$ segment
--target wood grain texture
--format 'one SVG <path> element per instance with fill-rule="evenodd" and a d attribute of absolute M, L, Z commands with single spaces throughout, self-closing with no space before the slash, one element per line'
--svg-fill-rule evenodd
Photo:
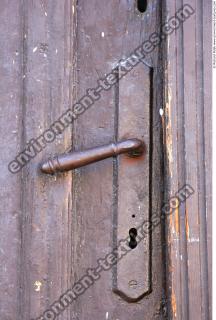
<path fill-rule="evenodd" d="M 167 234 L 169 263 L 167 267 L 169 293 L 171 309 L 170 317 L 174 319 L 210 319 L 210 288 L 208 279 L 211 275 L 211 257 L 210 253 L 211 231 L 210 223 L 211 209 L 210 197 L 211 193 L 211 137 L 211 104 L 209 92 L 211 85 L 210 43 L 208 45 L 209 33 L 211 32 L 210 23 L 206 23 L 211 15 L 211 1 L 204 2 L 200 1 L 190 1 L 190 5 L 194 8 L 195 14 L 188 19 L 181 28 L 168 37 L 167 46 L 167 63 L 165 84 L 165 101 L 166 109 L 164 130 L 165 134 L 167 186 L 167 199 L 175 194 L 177 190 L 188 182 L 196 192 L 168 218 Z M 187 2 L 177 1 L 166 1 L 166 14 L 168 18 L 174 15 L 177 10 Z"/>
<path fill-rule="evenodd" d="M 0 8 L 1 13 L 0 26 L 2 44 L 0 50 L 0 57 L 1 61 L 0 68 L 1 72 L 0 89 L 0 108 L 1 112 L 0 121 L 1 145 L 1 171 L 0 176 L 1 182 L 0 187 L 0 200 L 1 204 L 0 217 L 0 237 L 1 241 L 0 248 L 0 257 L 1 261 L 0 274 L 0 283 L 2 291 L 0 304 L 1 316 L 2 319 L 13 319 L 19 312 L 19 299 L 20 295 L 19 288 L 19 280 L 21 236 L 20 230 L 21 226 L 21 201 L 20 197 L 21 175 L 13 175 L 7 170 L 7 165 L 10 161 L 11 155 L 19 151 L 22 143 L 21 136 L 22 110 L 22 77 L 21 58 L 18 54 L 22 48 L 22 39 L 20 33 L 22 29 L 22 24 L 20 18 L 21 10 L 21 6 L 19 2 L 13 2 L 1 1 Z"/>
<path fill-rule="evenodd" d="M 32 160 L 28 164 L 20 173 L 13 175 L 8 171 L 7 166 L 14 156 L 23 149 L 29 140 L 39 135 L 86 92 L 88 88 L 95 87 L 98 79 L 116 67 L 119 60 L 126 57 L 153 32 L 160 29 L 161 9 L 157 0 L 148 1 L 148 9 L 143 16 L 137 13 L 135 1 L 106 1 L 44 0 L 36 1 L 32 0 L 8 1 L 2 0 L 0 6 L 0 27 L 3 44 L 0 49 L 1 66 L 0 95 L 1 106 L 1 174 L 1 242 L 0 246 L 1 266 L 0 270 L 2 295 L 0 317 L 4 320 L 20 319 L 27 320 L 38 317 L 85 273 L 87 268 L 94 267 L 98 258 L 103 258 L 113 247 L 113 160 L 111 159 L 71 172 L 54 176 L 46 176 L 39 172 L 37 165 L 51 154 L 62 153 L 71 149 L 78 150 L 111 142 L 116 138 L 115 116 L 116 112 L 116 93 L 115 88 L 103 93 L 100 100 L 84 114 L 69 128 Z M 112 271 L 104 272 L 100 280 L 92 287 L 57 319 L 79 320 L 94 319 L 163 319 L 165 314 L 164 301 L 164 276 L 162 264 L 161 227 L 152 231 L 150 242 L 150 256 L 152 263 L 150 274 L 152 291 L 138 303 L 128 303 L 114 293 L 112 289 Z M 162 103 L 162 70 L 159 50 L 155 50 L 145 61 L 154 71 L 150 88 L 151 96 L 148 102 L 151 126 L 149 139 L 151 144 L 149 186 L 151 213 L 160 212 L 163 188 L 162 167 L 161 119 L 159 113 Z M 142 84 L 133 93 L 139 96 Z M 150 69 L 143 65 L 144 72 Z"/>
<path fill-rule="evenodd" d="M 96 86 L 97 80 L 116 67 L 119 60 L 126 57 L 154 31 L 157 30 L 160 19 L 160 10 L 157 1 L 150 1 L 148 10 L 142 18 L 136 13 L 134 1 L 110 1 L 108 6 L 106 1 L 93 1 L 80 1 L 77 8 L 78 30 L 78 87 L 78 96 L 81 97 L 85 90 Z M 76 171 L 73 188 L 75 194 L 74 223 L 74 253 L 73 257 L 74 261 L 72 267 L 75 280 L 83 275 L 87 267 L 94 267 L 98 258 L 103 257 L 112 249 L 112 238 L 113 192 L 113 160 L 109 159 L 105 161 Z M 112 292 L 112 271 L 104 272 L 99 281 L 92 287 L 77 302 L 71 314 L 75 319 L 97 318 L 102 320 L 107 314 L 112 319 L 148 319 L 162 317 L 162 288 L 163 274 L 161 268 L 161 235 L 159 227 L 152 236 L 152 249 L 151 253 L 153 262 L 152 271 L 152 292 L 138 303 L 128 303 Z M 114 88 L 109 91 L 103 93 L 100 100 L 76 121 L 74 129 L 74 146 L 76 150 L 114 141 L 116 137 L 115 118 L 116 102 L 116 92 Z M 153 195 L 154 210 L 160 210 L 161 188 L 160 146 L 159 142 L 160 126 L 154 128 L 154 160 L 152 190 Z M 158 69 L 158 53 L 154 52 L 146 61 L 155 68 L 154 84 L 157 88 L 157 82 L 160 76 Z M 158 122 L 160 103 L 156 104 L 156 95 L 160 101 L 157 90 L 152 98 L 151 105 L 154 123 Z M 139 95 L 139 91 L 135 87 L 133 95 Z M 154 175 L 157 169 L 158 176 Z M 145 125 L 145 118 L 142 125 Z"/>
<path fill-rule="evenodd" d="M 25 167 L 21 173 L 14 175 L 8 172 L 7 165 L 17 153 L 21 151 L 29 140 L 41 134 L 71 103 L 71 92 L 70 79 L 71 75 L 72 29 L 73 24 L 71 1 L 10 1 L 10 3 L 2 1 L 1 6 L 1 24 L 2 34 L 9 38 L 4 40 L 6 47 L 1 52 L 2 66 L 5 77 L 1 81 L 2 90 L 1 99 L 2 140 L 3 152 L 3 169 L 1 174 L 2 196 L 1 207 L 2 231 L 1 235 L 3 257 L 1 261 L 5 273 L 1 287 L 5 294 L 2 300 L 1 318 L 6 320 L 13 319 L 25 319 L 36 318 L 52 303 L 55 298 L 68 288 L 70 281 L 71 240 L 71 175 L 56 177 L 42 176 L 38 170 L 38 164 L 52 152 L 62 152 L 71 146 L 71 129 L 58 137 L 54 144 L 49 146 Z"/>

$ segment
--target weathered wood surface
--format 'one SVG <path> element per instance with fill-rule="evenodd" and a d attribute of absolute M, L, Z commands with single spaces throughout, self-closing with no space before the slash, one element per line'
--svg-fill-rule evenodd
<path fill-rule="evenodd" d="M 196 13 L 188 19 L 181 28 L 169 36 L 166 49 L 167 61 L 165 76 L 165 116 L 164 120 L 165 143 L 167 158 L 166 164 L 167 184 L 167 199 L 175 194 L 186 182 L 192 186 L 196 192 L 167 219 L 168 262 L 167 269 L 168 286 L 171 308 L 170 318 L 177 319 L 211 319 L 211 193 L 211 99 L 210 95 L 211 89 L 211 51 L 210 47 L 211 35 L 211 1 L 198 1 L 194 0 L 190 2 Z M 167 0 L 164 12 L 168 18 L 174 15 L 176 10 L 182 6 L 183 2 L 178 0 L 172 1 Z"/>
<path fill-rule="evenodd" d="M 0 25 L 1 31 L 1 82 L 1 221 L 1 319 L 7 320 L 16 319 L 30 319 L 40 315 L 69 285 L 71 281 L 70 271 L 72 242 L 71 241 L 71 174 L 62 175 L 57 178 L 40 175 L 37 169 L 38 165 L 43 158 L 54 152 L 64 152 L 71 144 L 71 130 L 66 131 L 53 144 L 49 146 L 25 167 L 21 173 L 11 174 L 7 169 L 7 165 L 17 153 L 21 151 L 28 140 L 37 136 L 49 126 L 71 103 L 71 63 L 73 22 L 72 17 L 72 1 L 15 1 L 1 1 L 0 7 L 1 17 Z M 60 319 L 70 318 L 68 311 Z"/>
<path fill-rule="evenodd" d="M 148 8 L 142 18 L 135 9 L 135 1 L 83 1 L 66 0 L 38 1 L 9 1 L 2 0 L 0 6 L 0 25 L 2 44 L 0 49 L 1 67 L 0 95 L 1 103 L 1 174 L 1 243 L 0 247 L 1 261 L 0 277 L 1 291 L 1 319 L 6 320 L 18 319 L 26 320 L 37 318 L 64 292 L 69 288 L 85 273 L 87 268 L 94 267 L 98 258 L 102 257 L 113 248 L 113 160 L 109 159 L 69 173 L 51 177 L 43 175 L 38 171 L 38 164 L 50 154 L 61 153 L 72 148 L 76 150 L 114 141 L 116 132 L 114 117 L 117 102 L 114 89 L 102 94 L 101 99 L 83 115 L 53 143 L 49 145 L 19 173 L 12 175 L 7 169 L 8 164 L 30 139 L 39 135 L 85 92 L 87 88 L 95 87 L 97 80 L 116 66 L 118 61 L 126 56 L 160 27 L 160 7 L 157 0 L 148 1 Z M 79 320 L 94 319 L 159 319 L 163 318 L 163 275 L 162 264 L 161 231 L 159 227 L 151 234 L 151 292 L 138 303 L 128 303 L 114 293 L 112 289 L 112 271 L 104 272 L 100 280 L 93 286 L 58 318 Z M 154 70 L 151 89 L 151 150 L 150 191 L 151 212 L 159 211 L 161 206 L 162 179 L 161 138 L 159 109 L 162 103 L 161 96 L 162 92 L 160 62 L 158 51 L 156 50 L 146 61 Z M 139 95 L 139 87 L 133 93 Z"/>
<path fill-rule="evenodd" d="M 142 19 L 134 10 L 135 1 L 109 1 L 109 5 L 104 1 L 80 1 L 77 8 L 78 30 L 78 96 L 82 96 L 87 88 L 95 87 L 98 78 L 102 77 L 112 69 L 116 67 L 119 60 L 126 57 L 156 29 L 160 20 L 160 10 L 157 1 L 150 1 L 148 10 Z M 113 160 L 109 159 L 103 162 L 86 167 L 76 171 L 73 185 L 76 196 L 74 212 L 74 241 L 76 245 L 73 256 L 74 262 L 72 269 L 75 278 L 81 277 L 87 267 L 96 265 L 97 258 L 104 257 L 112 248 L 113 241 L 112 237 L 113 191 Z M 152 234 L 152 283 L 152 292 L 136 304 L 126 302 L 112 291 L 112 272 L 105 272 L 100 279 L 86 294 L 81 296 L 74 307 L 73 312 L 78 319 L 103 319 L 108 315 L 109 319 L 143 319 L 160 318 L 162 313 L 162 284 L 163 276 L 161 268 L 161 242 L 160 227 Z M 116 137 L 115 116 L 117 101 L 114 88 L 102 95 L 101 99 L 76 121 L 74 128 L 75 149 L 85 148 L 113 141 Z M 160 194 L 161 190 L 159 148 L 158 140 L 155 140 L 153 176 L 156 178 L 152 181 L 154 210 L 160 210 Z M 151 65 L 154 60 L 155 74 L 154 85 L 157 86 L 156 82 L 159 78 L 157 56 L 155 52 L 148 60 Z M 154 101 L 152 107 L 155 111 L 154 121 L 158 120 L 160 103 L 156 104 L 157 97 L 155 92 Z M 135 89 L 133 94 L 138 96 L 139 92 Z M 160 135 L 155 128 L 155 136 Z M 154 174 L 157 169 L 158 176 Z M 124 107 L 129 109 L 129 104 Z M 126 86 L 123 90 L 129 90 Z"/>

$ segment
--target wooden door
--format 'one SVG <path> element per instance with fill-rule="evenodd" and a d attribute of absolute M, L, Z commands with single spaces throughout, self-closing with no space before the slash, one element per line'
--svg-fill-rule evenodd
<path fill-rule="evenodd" d="M 92 0 L 88 1 L 62 0 L 29 0 L 2 0 L 0 6 L 1 17 L 0 24 L 2 44 L 0 51 L 1 73 L 4 77 L 1 81 L 1 239 L 1 320 L 27 319 L 71 319 L 77 320 L 96 319 L 121 320 L 165 319 L 166 309 L 163 246 L 163 228 L 161 224 L 149 231 L 147 237 L 133 251 L 133 258 L 129 258 L 130 253 L 118 264 L 107 267 L 92 275 L 99 262 L 116 248 L 118 242 L 129 235 L 129 229 L 138 226 L 139 221 L 149 221 L 154 212 L 160 212 L 163 190 L 162 167 L 161 110 L 162 102 L 162 57 L 159 45 L 128 72 L 122 75 L 128 57 L 155 32 L 160 32 L 162 3 L 156 0 L 142 1 Z M 54 175 L 44 175 L 38 166 L 51 155 L 85 149 L 133 137 L 143 139 L 146 146 L 145 156 L 138 158 L 130 159 L 123 155 L 105 160 L 76 170 Z M 114 70 L 113 84 L 106 88 L 98 89 L 94 102 L 69 123 L 53 138 L 50 128 L 74 105 L 98 86 L 98 81 Z M 92 282 L 84 290 L 79 283 L 87 273 L 91 273 Z M 28 149 L 37 153 L 24 156 L 21 152 Z M 72 293 L 71 288 L 78 293 L 75 299 Z M 63 297 L 65 305 L 59 303 Z M 73 302 L 66 303 L 72 297 Z"/>

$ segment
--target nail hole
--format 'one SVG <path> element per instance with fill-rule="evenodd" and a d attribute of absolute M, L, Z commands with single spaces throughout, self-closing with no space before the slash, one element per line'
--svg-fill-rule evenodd
<path fill-rule="evenodd" d="M 136 238 L 137 236 L 137 229 L 135 228 L 131 228 L 129 231 L 130 240 L 129 241 L 129 247 L 132 249 L 136 248 L 137 244 Z"/>
<path fill-rule="evenodd" d="M 148 2 L 147 0 L 137 0 L 137 7 L 140 12 L 143 13 L 145 12 L 147 8 Z"/>
<path fill-rule="evenodd" d="M 135 218 L 135 214 L 134 215 L 133 213 L 132 218 Z"/>

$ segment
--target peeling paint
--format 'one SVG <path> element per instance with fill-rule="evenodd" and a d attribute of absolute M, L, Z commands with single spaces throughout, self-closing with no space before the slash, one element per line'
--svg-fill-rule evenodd
<path fill-rule="evenodd" d="M 171 103 L 172 99 L 171 90 L 169 87 L 168 90 L 167 95 L 168 93 L 167 101 L 165 107 L 165 112 L 167 121 L 166 132 L 166 142 L 167 154 L 169 165 L 170 167 L 170 163 L 174 162 L 173 161 L 172 146 L 172 140 L 171 123 Z M 172 172 L 170 168 L 170 175 L 172 178 Z"/>
<path fill-rule="evenodd" d="M 175 230 L 178 235 L 179 235 L 180 231 L 179 220 L 179 210 L 178 206 L 175 210 Z"/>
<path fill-rule="evenodd" d="M 162 117 L 164 113 L 164 111 L 161 107 L 159 110 L 160 117 L 161 116 Z"/>
<path fill-rule="evenodd" d="M 34 290 L 37 292 L 39 292 L 41 288 L 42 284 L 41 282 L 37 280 L 36 282 L 35 280 L 34 286 Z"/>
<path fill-rule="evenodd" d="M 176 298 L 174 292 L 172 292 L 171 299 L 172 312 L 175 318 L 176 318 L 177 312 L 176 302 Z"/>
<path fill-rule="evenodd" d="M 194 238 L 192 237 L 188 239 L 188 242 L 191 243 L 199 243 L 200 241 L 200 239 L 198 238 Z"/>
<path fill-rule="evenodd" d="M 187 241 L 189 239 L 190 235 L 190 230 L 188 220 L 188 212 L 186 207 L 185 219 L 185 223 L 186 233 Z"/>

